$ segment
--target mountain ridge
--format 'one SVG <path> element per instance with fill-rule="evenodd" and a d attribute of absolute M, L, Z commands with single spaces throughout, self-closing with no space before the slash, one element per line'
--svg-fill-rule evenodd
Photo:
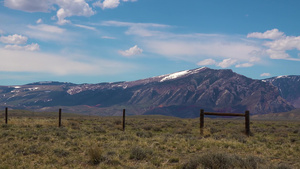
<path fill-rule="evenodd" d="M 221 112 L 243 112 L 247 109 L 252 114 L 261 114 L 281 112 L 293 110 L 294 106 L 284 99 L 280 94 L 280 89 L 268 81 L 252 79 L 236 73 L 229 69 L 223 69 L 219 70 L 204 67 L 195 69 L 181 71 L 169 74 L 132 81 L 108 83 L 86 84 L 77 84 L 62 82 L 39 82 L 16 86 L 0 86 L 0 107 L 8 106 L 12 108 L 47 111 L 58 107 L 62 107 L 67 111 L 79 113 L 89 113 L 101 115 L 119 115 L 122 107 L 127 109 L 132 114 L 155 114 L 170 115 L 180 117 L 195 117 L 199 115 L 199 109 L 204 108 L 205 110 Z"/>

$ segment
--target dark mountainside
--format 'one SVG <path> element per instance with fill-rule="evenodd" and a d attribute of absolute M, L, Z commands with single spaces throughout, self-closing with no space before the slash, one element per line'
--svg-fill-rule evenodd
<path fill-rule="evenodd" d="M 299 108 L 300 108 L 300 76 L 295 75 L 291 75 L 289 76 L 280 76 L 267 79 L 265 80 L 269 82 L 270 82 L 279 89 L 279 91 L 282 97 L 293 105 L 294 107 Z"/>
<path fill-rule="evenodd" d="M 254 80 L 225 69 L 221 70 L 210 69 L 205 67 L 196 69 L 183 71 L 170 74 L 129 82 L 104 83 L 94 84 L 84 84 L 78 85 L 70 83 L 50 82 L 41 82 L 18 86 L 0 86 L 0 105 L 2 108 L 7 107 L 14 109 L 23 109 L 41 111 L 56 111 L 60 107 L 64 109 L 64 112 L 69 112 L 100 115 L 120 115 L 123 108 L 126 108 L 128 114 L 158 114 L 175 116 L 180 117 L 197 117 L 201 108 L 207 111 L 243 113 L 246 110 L 250 110 L 250 114 L 261 114 L 282 112 L 286 112 L 295 109 L 291 103 L 294 103 L 294 98 L 299 98 L 299 93 L 294 96 L 287 96 L 281 97 L 282 89 L 278 90 L 275 82 L 273 85 L 266 80 Z M 290 103 L 283 98 L 290 99 Z M 299 89 L 299 85 L 294 87 Z"/>

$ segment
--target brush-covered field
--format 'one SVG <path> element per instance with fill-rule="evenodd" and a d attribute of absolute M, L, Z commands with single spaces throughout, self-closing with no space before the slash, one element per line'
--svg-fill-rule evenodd
<path fill-rule="evenodd" d="M 5 124 L 4 113 L 1 111 L 0 132 L 0 169 L 9 168 L 131 168 L 210 168 L 218 169 L 223 168 L 241 168 L 254 169 L 273 168 L 277 169 L 294 168 L 300 168 L 300 121 L 251 121 L 251 136 L 247 137 L 244 133 L 244 118 L 234 119 L 210 119 L 205 117 L 204 134 L 200 136 L 199 119 L 183 119 L 161 116 L 126 116 L 126 128 L 124 133 L 122 129 L 122 117 L 96 117 L 80 116 L 63 114 L 62 127 L 58 127 L 57 113 L 49 113 L 45 114 L 22 111 L 14 111 L 10 116 L 7 124 Z"/>

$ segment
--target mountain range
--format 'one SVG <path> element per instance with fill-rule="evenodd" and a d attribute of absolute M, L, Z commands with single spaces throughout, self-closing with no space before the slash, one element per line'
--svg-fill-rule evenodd
<path fill-rule="evenodd" d="M 159 114 L 180 117 L 198 117 L 200 108 L 206 111 L 241 113 L 248 109 L 252 115 L 282 112 L 286 112 L 300 107 L 300 76 L 295 75 L 291 76 L 283 76 L 260 80 L 252 79 L 236 73 L 228 69 L 217 70 L 204 67 L 150 78 L 127 82 L 102 83 L 94 84 L 79 84 L 55 82 L 38 82 L 24 85 L 14 86 L 0 86 L 0 108 L 8 107 L 12 109 L 20 109 L 40 111 L 57 111 L 60 107 L 65 112 L 81 113 L 93 115 L 121 115 L 122 109 L 126 109 L 127 114 L 135 115 L 150 114 Z"/>

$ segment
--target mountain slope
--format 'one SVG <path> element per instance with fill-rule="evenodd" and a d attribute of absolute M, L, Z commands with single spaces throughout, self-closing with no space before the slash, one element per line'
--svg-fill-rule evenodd
<path fill-rule="evenodd" d="M 280 76 L 267 79 L 264 80 L 267 81 L 271 83 L 279 89 L 281 96 L 293 105 L 294 107 L 299 108 L 300 108 L 300 76 L 295 75 L 292 75 L 288 76 Z"/>
<path fill-rule="evenodd" d="M 171 105 L 173 110 L 175 105 L 187 112 L 189 109 L 202 108 L 209 110 L 224 112 L 243 112 L 247 109 L 251 111 L 253 115 L 259 113 L 259 114 L 286 111 L 294 108 L 282 98 L 279 93 L 277 88 L 267 83 L 258 80 L 254 80 L 235 73 L 230 70 L 215 70 L 207 68 L 206 68 L 192 70 L 193 73 L 188 74 L 175 78 L 164 81 L 160 80 L 160 83 L 154 83 L 146 84 L 135 91 L 135 92 L 129 102 L 131 104 L 142 104 L 151 103 L 151 105 L 156 107 L 154 111 L 156 112 L 164 110 Z M 152 110 L 150 109 L 146 113 L 151 114 Z"/>
<path fill-rule="evenodd" d="M 106 83 L 77 85 L 69 83 L 50 82 L 46 83 L 34 83 L 22 86 L 4 86 L 0 87 L 0 105 L 3 107 L 7 106 L 14 108 L 36 110 L 52 110 L 53 108 L 62 107 L 70 112 L 100 114 L 103 115 L 116 115 L 121 113 L 120 110 L 125 107 L 130 114 L 159 114 L 170 115 L 180 117 L 195 117 L 199 115 L 199 109 L 202 108 L 207 111 L 230 112 L 243 112 L 250 109 L 251 114 L 260 114 L 282 112 L 286 112 L 295 108 L 280 96 L 278 89 L 270 83 L 259 80 L 254 80 L 235 73 L 230 70 L 215 70 L 204 67 L 196 69 L 183 71 L 170 74 L 129 82 Z"/>

